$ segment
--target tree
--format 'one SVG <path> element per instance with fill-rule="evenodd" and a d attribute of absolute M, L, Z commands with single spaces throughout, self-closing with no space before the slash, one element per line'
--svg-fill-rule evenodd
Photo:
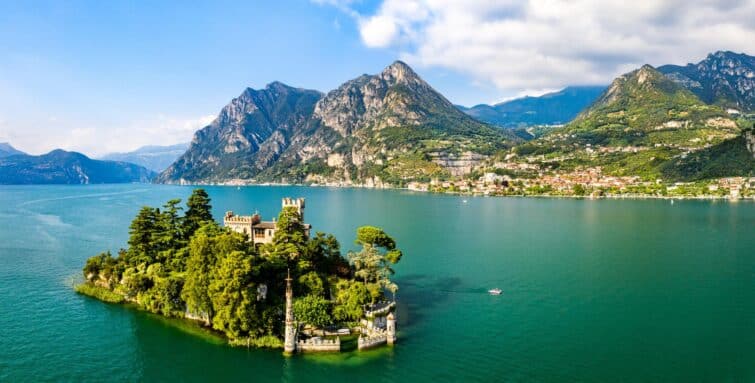
<path fill-rule="evenodd" d="M 93 281 L 99 278 L 100 274 L 103 269 L 105 264 L 109 258 L 111 259 L 112 257 L 109 251 L 108 251 L 89 258 L 86 263 L 83 269 L 83 273 L 86 280 Z"/>
<path fill-rule="evenodd" d="M 251 257 L 241 251 L 234 251 L 221 257 L 213 274 L 213 278 L 209 285 L 209 297 L 212 303 L 214 314 L 212 322 L 214 328 L 224 332 L 231 339 L 238 338 L 252 330 L 255 324 L 256 314 L 255 308 L 256 292 L 252 281 L 253 269 Z"/>
<path fill-rule="evenodd" d="M 187 208 L 183 221 L 183 232 L 184 238 L 188 240 L 202 224 L 209 221 L 213 221 L 211 210 L 210 198 L 204 189 L 198 188 L 200 189 L 194 189 L 191 195 L 187 201 Z"/>
<path fill-rule="evenodd" d="M 323 296 L 325 292 L 324 284 L 322 279 L 315 270 L 302 275 L 298 279 L 298 285 L 302 287 L 304 291 L 304 293 L 308 295 Z"/>
<path fill-rule="evenodd" d="M 357 229 L 357 238 L 356 243 L 363 246 L 367 244 L 371 245 L 374 247 L 383 249 L 385 257 L 390 263 L 394 264 L 398 263 L 403 255 L 401 251 L 396 248 L 395 240 L 380 228 L 372 226 L 362 226 Z"/>
<path fill-rule="evenodd" d="M 343 322 L 355 321 L 362 317 L 363 313 L 363 306 L 371 301 L 371 296 L 364 284 L 353 280 L 342 279 L 336 282 L 333 312 L 333 317 L 336 321 Z"/>
<path fill-rule="evenodd" d="M 390 265 L 396 263 L 402 258 L 402 252 L 396 248 L 395 240 L 379 228 L 370 226 L 364 226 L 357 229 L 357 238 L 356 243 L 362 245 L 362 250 L 358 252 L 349 252 L 349 258 L 355 269 L 355 276 L 363 281 L 367 289 L 371 294 L 373 301 L 379 298 L 382 293 L 380 289 L 389 288 L 397 291 L 397 286 L 391 282 L 390 277 L 394 272 Z"/>
<path fill-rule="evenodd" d="M 178 205 L 182 201 L 179 199 L 170 199 L 163 207 L 162 212 L 158 218 L 159 233 L 158 242 L 160 250 L 165 251 L 172 250 L 183 246 L 181 218 L 179 212 L 183 209 Z"/>
<path fill-rule="evenodd" d="M 349 277 L 352 271 L 351 267 L 346 259 L 342 255 L 340 251 L 340 245 L 335 236 L 321 232 L 317 232 L 314 237 L 308 242 L 308 256 L 312 263 L 317 265 L 317 271 L 329 275 L 334 274 L 341 277 Z"/>
<path fill-rule="evenodd" d="M 202 225 L 194 234 L 189 244 L 189 254 L 186 264 L 186 277 L 184 287 L 181 295 L 186 303 L 187 310 L 192 313 L 204 316 L 211 321 L 215 314 L 213 303 L 209 291 L 211 283 L 216 276 L 215 271 L 221 261 L 229 254 L 236 252 L 251 255 L 250 246 L 242 234 L 234 232 L 221 228 L 213 220 Z"/>
<path fill-rule="evenodd" d="M 293 306 L 294 311 L 294 315 L 297 321 L 317 327 L 323 327 L 333 322 L 330 313 L 330 302 L 320 296 L 308 295 L 303 297 L 296 299 Z"/>
<path fill-rule="evenodd" d="M 149 263 L 153 262 L 156 258 L 156 254 L 159 248 L 157 244 L 157 240 L 160 229 L 158 225 L 159 210 L 145 206 L 139 212 L 132 222 L 130 226 L 128 245 L 129 245 L 128 264 L 133 266 L 144 262 Z"/>
<path fill-rule="evenodd" d="M 583 196 L 587 194 L 587 190 L 584 185 L 580 184 L 575 184 L 573 187 L 573 191 L 574 195 L 579 196 Z"/>
<path fill-rule="evenodd" d="M 355 277 L 360 278 L 365 284 L 370 283 L 376 283 L 380 281 L 383 270 L 384 258 L 374 246 L 370 244 L 365 244 L 360 252 L 350 252 L 349 257 L 355 268 Z"/>
<path fill-rule="evenodd" d="M 160 313 L 166 316 L 183 316 L 185 309 L 185 303 L 180 296 L 184 281 L 180 276 L 169 276 L 167 277 L 154 277 L 154 286 L 139 296 L 139 300 L 142 305 L 151 312 Z"/>
<path fill-rule="evenodd" d="M 127 296 L 132 297 L 138 296 L 138 295 L 147 291 L 154 286 L 154 281 L 149 276 L 136 272 L 138 273 L 133 273 L 126 278 L 124 276 Z"/>
<path fill-rule="evenodd" d="M 213 311 L 212 302 L 209 296 L 208 291 L 210 280 L 210 274 L 214 268 L 216 260 L 214 241 L 212 237 L 213 229 L 212 224 L 208 224 L 196 231 L 189 244 L 189 256 L 186 263 L 186 278 L 183 290 L 181 295 L 186 304 L 188 311 L 195 314 L 204 315 L 210 320 L 213 316 Z"/>
<path fill-rule="evenodd" d="M 279 214 L 276 224 L 276 230 L 272 242 L 264 247 L 262 252 L 268 260 L 280 265 L 291 267 L 294 261 L 307 252 L 307 239 L 306 232 L 299 213 L 295 207 L 289 206 L 283 208 Z"/>

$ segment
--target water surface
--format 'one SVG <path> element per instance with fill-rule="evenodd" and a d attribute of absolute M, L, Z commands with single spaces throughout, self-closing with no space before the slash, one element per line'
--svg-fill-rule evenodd
<path fill-rule="evenodd" d="M 316 229 L 336 234 L 345 249 L 353 246 L 355 228 L 366 223 L 383 227 L 396 238 L 406 255 L 397 267 L 399 344 L 395 347 L 360 353 L 285 358 L 277 351 L 230 348 L 211 337 L 193 335 L 192 330 L 153 315 L 75 295 L 70 288 L 71 276 L 78 275 L 86 258 L 106 249 L 125 247 L 129 222 L 142 205 L 158 206 L 173 197 L 187 198 L 191 187 L 139 185 L 102 185 L 98 186 L 1 186 L 0 198 L 0 381 L 279 381 L 283 382 L 388 381 L 427 382 L 450 381 L 755 381 L 755 204 L 701 201 L 625 200 L 592 200 L 454 197 L 394 191 L 287 187 L 208 188 L 218 220 L 227 209 L 246 214 L 258 211 L 267 219 L 277 214 L 282 196 L 307 197 L 306 219 Z M 499 298 L 485 294 L 493 286 L 505 290 Z"/>

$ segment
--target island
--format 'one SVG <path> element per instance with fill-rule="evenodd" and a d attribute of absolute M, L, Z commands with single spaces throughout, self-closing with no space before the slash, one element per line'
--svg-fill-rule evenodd
<path fill-rule="evenodd" d="M 311 237 L 311 225 L 304 223 L 305 199 L 284 198 L 279 216 L 272 221 L 263 221 L 259 215 L 239 216 L 227 211 L 222 227 L 212 218 L 210 197 L 203 189 L 195 189 L 188 199 L 185 212 L 179 199 L 171 199 L 161 208 L 143 207 L 131 222 L 127 247 L 114 256 L 108 251 L 89 258 L 83 268 L 84 282 L 75 287 L 77 292 L 111 303 L 126 303 L 156 314 L 195 321 L 225 337 L 231 346 L 283 348 L 285 353 L 359 350 L 394 344 L 396 340 L 396 294 L 399 286 L 390 279 L 403 254 L 392 237 L 379 227 L 363 226 L 357 229 L 355 242 L 359 249 L 342 255 L 339 242 L 333 235 L 317 232 Z"/>

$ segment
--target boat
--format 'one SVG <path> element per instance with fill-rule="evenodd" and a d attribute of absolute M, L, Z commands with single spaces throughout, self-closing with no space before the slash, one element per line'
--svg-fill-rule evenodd
<path fill-rule="evenodd" d="M 502 294 L 502 290 L 498 288 L 496 288 L 488 290 L 488 293 L 491 295 L 500 295 Z"/>

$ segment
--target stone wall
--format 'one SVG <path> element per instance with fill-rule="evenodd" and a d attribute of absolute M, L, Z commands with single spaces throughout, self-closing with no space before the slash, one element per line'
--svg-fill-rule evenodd
<path fill-rule="evenodd" d="M 387 336 L 385 333 L 377 332 L 373 332 L 372 334 L 366 335 L 361 335 L 358 339 L 358 349 L 361 350 L 379 346 L 383 345 L 387 343 Z"/>
<path fill-rule="evenodd" d="M 315 337 L 305 340 L 299 340 L 297 343 L 296 348 L 298 352 L 340 352 L 340 338 L 336 337 L 334 340 L 324 339 L 319 337 Z"/>

